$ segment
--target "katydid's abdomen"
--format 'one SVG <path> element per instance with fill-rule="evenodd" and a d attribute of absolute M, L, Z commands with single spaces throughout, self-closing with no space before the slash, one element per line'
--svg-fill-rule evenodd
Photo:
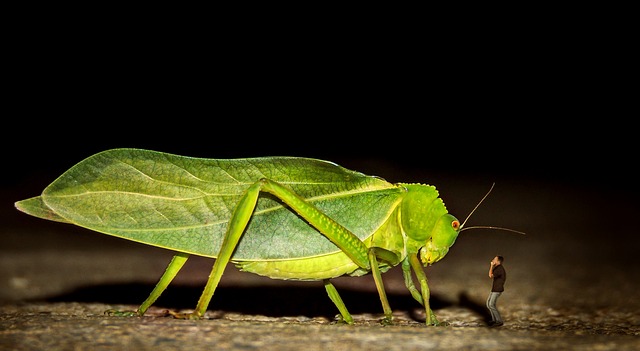
<path fill-rule="evenodd" d="M 358 269 L 358 266 L 345 254 L 341 252 L 337 252 L 326 255 L 292 260 L 273 260 L 243 261 L 231 260 L 243 271 L 250 272 L 275 279 L 294 280 L 320 280 L 333 278 L 352 273 Z"/>

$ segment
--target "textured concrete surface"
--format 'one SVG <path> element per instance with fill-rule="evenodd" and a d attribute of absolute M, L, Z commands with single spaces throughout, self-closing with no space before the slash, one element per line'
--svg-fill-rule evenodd
<path fill-rule="evenodd" d="M 188 310 L 194 308 L 213 261 L 193 256 L 154 307 L 142 319 L 104 316 L 105 309 L 134 309 L 149 293 L 172 255 L 168 251 L 102 235 L 69 225 L 32 218 L 13 209 L 13 201 L 35 195 L 20 188 L 5 190 L 2 196 L 2 226 L 0 236 L 0 349 L 13 350 L 127 349 L 136 350 L 166 349 L 267 350 L 324 350 L 331 349 L 404 350 L 423 349 L 466 350 L 505 349 L 528 350 L 570 349 L 633 350 L 640 348 L 640 282 L 637 231 L 632 219 L 639 208 L 616 190 L 597 193 L 565 184 L 537 183 L 525 179 L 498 183 L 493 193 L 472 218 L 471 224 L 497 225 L 527 232 L 525 236 L 505 232 L 482 230 L 463 232 L 445 259 L 426 269 L 432 293 L 432 303 L 438 317 L 450 325 L 436 328 L 423 326 L 420 310 L 405 288 L 398 267 L 383 275 L 397 324 L 390 326 L 380 326 L 381 309 L 371 276 L 338 279 L 335 283 L 357 321 L 353 327 L 334 323 L 337 312 L 318 282 L 282 282 L 243 273 L 229 267 L 203 321 L 178 320 L 165 316 L 164 310 Z M 450 212 L 464 218 L 491 184 L 484 180 L 443 177 L 433 177 Z M 503 254 L 508 275 L 506 290 L 498 303 L 506 325 L 493 329 L 486 326 L 487 313 L 484 303 L 491 284 L 487 274 L 489 260 L 496 254 Z M 602 215 L 603 204 L 615 205 L 615 214 Z M 415 178 L 428 178 L 418 173 Z"/>

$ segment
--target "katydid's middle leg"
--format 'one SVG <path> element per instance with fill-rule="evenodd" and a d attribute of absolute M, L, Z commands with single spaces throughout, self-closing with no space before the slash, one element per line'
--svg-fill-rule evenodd
<path fill-rule="evenodd" d="M 378 258 L 395 265 L 399 257 L 392 252 L 381 248 L 372 247 L 368 251 L 368 257 L 370 262 L 372 273 L 377 290 L 379 294 L 385 316 L 382 322 L 384 324 L 392 324 L 392 311 L 388 302 L 380 270 L 378 264 Z M 324 284 L 330 298 L 338 308 L 344 321 L 349 324 L 353 323 L 352 317 L 347 310 L 335 287 L 330 283 L 328 279 L 324 279 Z"/>
<path fill-rule="evenodd" d="M 395 264 L 399 257 L 392 252 L 381 248 L 371 247 L 368 251 L 368 255 L 375 284 L 382 304 L 383 310 L 385 316 L 381 324 L 387 325 L 392 324 L 392 311 L 388 301 L 377 259 L 378 257 L 387 262 Z"/>

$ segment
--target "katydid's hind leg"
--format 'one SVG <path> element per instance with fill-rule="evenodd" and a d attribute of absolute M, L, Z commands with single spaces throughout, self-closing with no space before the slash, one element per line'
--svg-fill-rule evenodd
<path fill-rule="evenodd" d="M 125 311 L 109 310 L 105 311 L 105 314 L 117 316 L 143 316 L 151 305 L 155 302 L 175 277 L 190 255 L 183 253 L 177 253 L 172 259 L 165 271 L 147 299 L 141 304 L 137 311 Z"/>
<path fill-rule="evenodd" d="M 221 246 L 220 250 L 213 266 L 205 287 L 199 299 L 195 310 L 190 313 L 171 313 L 175 318 L 184 319 L 199 319 L 203 317 L 212 298 L 223 274 L 226 266 L 230 261 L 232 255 L 253 213 L 260 190 L 261 182 L 257 182 L 250 186 L 247 190 L 238 203 L 229 221 L 229 225 Z"/>
<path fill-rule="evenodd" d="M 168 286 L 188 259 L 189 255 L 184 253 L 177 253 L 172 259 L 169 265 L 162 276 L 149 296 L 141 305 L 137 310 L 138 314 L 142 316 L 153 303 L 158 299 L 161 294 Z"/>
<path fill-rule="evenodd" d="M 353 319 L 351 315 L 348 311 L 339 294 L 337 290 L 333 284 L 326 278 L 323 282 L 326 290 L 331 301 L 335 304 L 339 311 L 341 316 L 342 321 L 348 324 L 353 324 Z"/>

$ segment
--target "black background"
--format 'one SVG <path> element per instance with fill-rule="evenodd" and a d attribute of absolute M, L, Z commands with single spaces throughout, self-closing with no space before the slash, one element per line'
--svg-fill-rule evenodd
<path fill-rule="evenodd" d="M 531 184 L 531 192 L 550 192 L 550 196 L 567 197 L 555 191 L 566 187 L 585 196 L 577 201 L 592 201 L 604 225 L 626 221 L 632 229 L 633 218 L 614 218 L 617 213 L 635 213 L 639 193 L 635 125 L 633 118 L 637 114 L 629 52 L 621 43 L 594 30 L 576 35 L 523 32 L 520 38 L 459 36 L 455 44 L 442 40 L 435 49 L 422 43 L 400 44 L 393 38 L 354 34 L 329 42 L 323 33 L 292 34 L 280 28 L 265 32 L 241 32 L 234 36 L 214 35 L 210 37 L 136 28 L 127 31 L 91 30 L 60 24 L 49 30 L 22 30 L 26 36 L 15 37 L 7 71 L 2 146 L 2 187 L 7 195 L 1 210 L 15 216 L 14 202 L 40 193 L 52 180 L 85 157 L 110 148 L 129 147 L 150 149 L 193 157 L 224 158 L 284 155 L 327 159 L 368 174 L 379 175 L 392 182 L 420 182 L 451 190 L 460 177 L 488 190 L 491 183 L 514 183 Z M 471 194 L 464 212 L 470 210 L 482 193 Z"/>

